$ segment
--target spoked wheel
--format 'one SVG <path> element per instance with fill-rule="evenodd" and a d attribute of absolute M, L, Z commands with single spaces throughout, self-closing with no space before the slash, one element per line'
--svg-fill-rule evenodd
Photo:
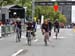
<path fill-rule="evenodd" d="M 20 34 L 17 33 L 16 42 L 20 42 Z"/>
<path fill-rule="evenodd" d="M 44 39 L 45 45 L 45 46 L 49 45 L 47 43 L 47 39 Z"/>
<path fill-rule="evenodd" d="M 28 31 L 27 34 L 27 42 L 30 47 L 31 45 L 31 31 Z"/>
<path fill-rule="evenodd" d="M 58 35 L 56 32 L 56 40 Z"/>
<path fill-rule="evenodd" d="M 20 38 L 16 37 L 16 42 L 20 42 L 21 41 Z"/>
<path fill-rule="evenodd" d="M 31 46 L 31 36 L 30 38 L 29 36 L 27 41 L 29 46 Z"/>
<path fill-rule="evenodd" d="M 49 32 L 49 36 L 51 37 L 51 32 Z"/>
<path fill-rule="evenodd" d="M 56 40 L 58 36 L 58 30 L 56 28 Z"/>

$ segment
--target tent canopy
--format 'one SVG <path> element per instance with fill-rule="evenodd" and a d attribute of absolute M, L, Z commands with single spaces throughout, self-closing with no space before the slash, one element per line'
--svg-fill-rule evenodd
<path fill-rule="evenodd" d="M 9 8 L 10 11 L 9 14 L 9 18 L 14 18 L 16 16 L 22 18 L 26 17 L 25 16 L 25 9 L 23 7 L 16 5 Z"/>

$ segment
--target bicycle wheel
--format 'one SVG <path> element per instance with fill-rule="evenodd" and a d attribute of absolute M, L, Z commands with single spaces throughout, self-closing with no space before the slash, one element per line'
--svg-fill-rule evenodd
<path fill-rule="evenodd" d="M 19 42 L 19 36 L 17 32 L 16 41 L 17 42 Z"/>
<path fill-rule="evenodd" d="M 51 38 L 51 32 L 50 30 L 49 35 Z"/>
<path fill-rule="evenodd" d="M 49 45 L 47 43 L 48 38 L 49 40 L 49 35 L 46 31 L 44 38 L 45 46 Z"/>
<path fill-rule="evenodd" d="M 28 32 L 27 40 L 29 47 L 31 44 L 31 32 Z"/>
<path fill-rule="evenodd" d="M 20 42 L 20 32 L 19 31 L 15 32 L 17 33 L 16 40 L 16 42 Z"/>
<path fill-rule="evenodd" d="M 28 44 L 30 47 L 31 44 L 31 40 L 29 36 L 28 38 Z"/>
<path fill-rule="evenodd" d="M 58 33 L 58 29 L 56 29 L 56 38 L 57 40 Z"/>

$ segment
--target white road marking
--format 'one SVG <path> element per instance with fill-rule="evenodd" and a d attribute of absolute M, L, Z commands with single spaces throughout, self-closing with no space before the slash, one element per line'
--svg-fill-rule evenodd
<path fill-rule="evenodd" d="M 58 36 L 57 38 L 58 38 L 66 38 L 62 36 L 60 37 Z M 56 37 L 57 36 L 53 36 L 53 38 L 56 38 Z"/>
<path fill-rule="evenodd" d="M 37 42 L 38 40 L 39 39 L 35 39 L 34 42 Z"/>
<path fill-rule="evenodd" d="M 10 56 L 16 56 L 24 50 L 25 49 L 20 49 L 20 50 L 12 55 Z"/>
<path fill-rule="evenodd" d="M 24 36 L 21 37 L 26 39 L 26 37 Z"/>
<path fill-rule="evenodd" d="M 37 25 L 37 29 L 40 29 L 41 25 Z"/>

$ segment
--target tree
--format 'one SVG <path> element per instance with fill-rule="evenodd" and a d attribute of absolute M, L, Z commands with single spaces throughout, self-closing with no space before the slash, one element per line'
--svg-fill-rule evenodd
<path fill-rule="evenodd" d="M 2 6 L 14 4 L 15 0 L 2 0 L 0 4 L 0 6 L 4 5 Z"/>
<path fill-rule="evenodd" d="M 41 15 L 44 15 L 45 20 L 46 18 L 50 18 L 50 20 L 52 20 L 53 23 L 55 20 L 55 19 L 59 19 L 60 22 L 65 23 L 66 23 L 66 17 L 59 12 L 60 11 L 56 12 L 54 11 L 53 6 L 37 6 L 35 10 L 35 15 L 38 19 Z"/>
<path fill-rule="evenodd" d="M 65 24 L 67 21 L 65 16 L 61 14 L 59 16 L 59 20 L 60 22 Z"/>
<path fill-rule="evenodd" d="M 16 3 L 19 5 L 25 7 L 27 7 L 27 15 L 31 15 L 32 13 L 32 0 L 20 0 Z"/>

